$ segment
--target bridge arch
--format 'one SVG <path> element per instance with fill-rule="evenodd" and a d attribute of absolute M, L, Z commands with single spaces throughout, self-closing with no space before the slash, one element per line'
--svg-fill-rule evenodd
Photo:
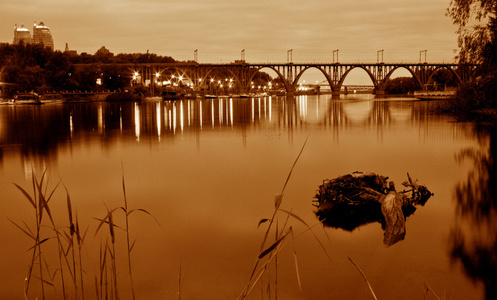
<path fill-rule="evenodd" d="M 278 69 L 273 66 L 261 66 L 256 68 L 255 67 L 255 71 L 251 73 L 248 79 L 247 84 L 247 89 L 250 85 L 250 83 L 258 72 L 266 68 L 273 70 L 276 73 L 283 83 L 286 91 L 287 92 L 294 91 L 290 88 L 292 88 L 286 79 L 283 75 Z"/>
<path fill-rule="evenodd" d="M 457 80 L 458 84 L 462 84 L 463 82 L 462 78 L 460 76 L 455 70 L 450 67 L 446 66 L 437 66 L 431 71 L 426 83 L 429 83 L 436 72 L 437 70 L 441 70 L 445 69 L 450 71 L 450 72 Z"/>
<path fill-rule="evenodd" d="M 387 82 L 390 78 L 391 76 L 396 70 L 403 69 L 407 70 L 410 73 L 417 83 L 419 87 L 422 87 L 423 85 L 421 78 L 418 75 L 414 70 L 406 66 L 397 66 L 393 68 L 388 72 L 383 80 L 383 88 L 385 88 Z"/>
<path fill-rule="evenodd" d="M 217 70 L 223 70 L 227 71 L 238 85 L 241 85 L 241 81 L 239 77 L 231 69 L 225 66 L 216 66 L 209 68 L 203 75 L 198 78 L 201 79 L 202 84 L 205 84 L 206 80 L 207 77 L 213 72 Z"/>
<path fill-rule="evenodd" d="M 181 76 L 187 80 L 193 83 L 194 83 L 194 79 L 188 74 L 187 70 L 186 70 L 183 68 L 175 66 L 168 66 L 160 69 L 159 72 L 161 75 L 166 72 L 172 70 L 177 71 L 175 72 L 179 73 L 179 76 Z"/>
<path fill-rule="evenodd" d="M 296 76 L 294 80 L 291 84 L 293 89 L 296 91 L 299 80 L 305 72 L 311 69 L 316 69 L 320 71 L 325 77 L 329 85 L 332 92 L 336 91 L 337 87 L 333 84 L 333 82 L 331 78 L 324 69 L 318 66 L 307 66 L 301 70 Z M 339 92 L 340 88 L 338 88 Z"/>
<path fill-rule="evenodd" d="M 375 77 L 370 70 L 364 67 L 365 66 L 356 65 L 352 65 L 345 71 L 343 75 L 340 79 L 337 85 L 338 90 L 340 90 L 345 80 L 351 71 L 358 68 L 364 70 L 367 74 L 371 80 L 374 86 L 375 90 L 379 89 L 380 87 Z"/>

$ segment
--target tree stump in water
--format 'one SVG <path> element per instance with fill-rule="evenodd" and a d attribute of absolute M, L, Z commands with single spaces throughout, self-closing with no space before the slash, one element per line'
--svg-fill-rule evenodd
<path fill-rule="evenodd" d="M 351 231 L 362 225 L 373 222 L 380 222 L 385 231 L 383 243 L 388 246 L 404 239 L 406 231 L 405 224 L 406 217 L 410 215 L 416 210 L 415 205 L 424 205 L 432 194 L 424 185 L 420 185 L 407 174 L 408 180 L 402 184 L 411 190 L 396 192 L 393 182 L 387 183 L 388 177 L 372 173 L 355 172 L 350 174 L 324 181 L 315 197 L 318 209 L 315 213 L 325 225 L 336 228 L 340 228 Z"/>

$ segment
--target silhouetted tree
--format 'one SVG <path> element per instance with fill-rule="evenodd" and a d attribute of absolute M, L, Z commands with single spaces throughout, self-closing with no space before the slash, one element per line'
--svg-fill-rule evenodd
<path fill-rule="evenodd" d="M 102 77 L 103 85 L 105 89 L 114 91 L 115 90 L 119 90 L 125 87 L 127 83 L 124 75 L 130 71 L 123 67 L 116 64 L 112 64 L 114 65 L 107 66 L 103 68 L 101 73 Z"/>
<path fill-rule="evenodd" d="M 497 21 L 496 17 L 497 13 L 497 1 L 493 0 L 452 0 L 448 9 L 448 14 L 452 19 L 454 24 L 458 25 L 458 41 L 460 49 L 458 58 L 460 63 L 476 63 L 481 64 L 476 73 L 476 78 L 460 88 L 455 102 L 456 108 L 466 110 L 484 107 L 497 107 Z"/>
<path fill-rule="evenodd" d="M 386 84 L 385 91 L 388 94 L 407 94 L 408 92 L 412 92 L 417 89 L 416 80 L 411 77 L 396 77 L 398 78 L 389 79 Z"/>
<path fill-rule="evenodd" d="M 65 57 L 61 51 L 55 51 L 47 63 L 45 69 L 45 82 L 47 86 L 47 89 L 52 90 L 58 91 L 63 90 L 72 90 L 77 89 L 78 85 L 73 76 L 75 69 L 66 56 Z"/>

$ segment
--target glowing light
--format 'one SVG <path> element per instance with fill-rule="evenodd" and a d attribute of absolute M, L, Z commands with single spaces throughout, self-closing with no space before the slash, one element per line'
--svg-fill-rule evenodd
<path fill-rule="evenodd" d="M 157 103 L 156 104 L 156 116 L 157 128 L 158 140 L 160 143 L 161 137 L 161 111 L 160 102 L 159 102 Z"/>
<path fill-rule="evenodd" d="M 230 104 L 229 102 L 230 108 L 229 106 L 230 110 L 230 120 L 232 128 L 233 126 L 233 100 L 234 99 L 230 98 Z"/>
<path fill-rule="evenodd" d="M 103 132 L 104 125 L 103 110 L 103 109 L 101 102 L 98 108 L 98 130 L 101 135 Z"/>
<path fill-rule="evenodd" d="M 71 110 L 70 117 L 70 123 L 69 121 L 70 125 L 70 133 L 72 139 L 72 137 L 74 128 L 73 125 L 73 115 Z"/>
<path fill-rule="evenodd" d="M 136 102 L 134 105 L 135 129 L 135 135 L 137 139 L 138 142 L 140 138 L 140 107 Z"/>
<path fill-rule="evenodd" d="M 175 133 L 176 129 L 176 104 L 173 104 L 172 119 L 173 117 L 172 123 L 173 129 L 173 133 Z"/>
<path fill-rule="evenodd" d="M 200 109 L 199 114 L 200 118 L 199 119 L 200 125 L 200 129 L 202 129 L 203 125 L 202 123 L 203 121 L 202 117 L 203 113 L 202 105 L 202 101 L 200 101 L 199 106 L 199 111 Z"/>
<path fill-rule="evenodd" d="M 255 122 L 255 107 L 254 98 L 251 99 L 252 117 L 252 122 Z"/>
<path fill-rule="evenodd" d="M 181 133 L 183 133 L 184 125 L 184 121 L 183 104 L 183 100 L 180 104 L 180 123 Z"/>

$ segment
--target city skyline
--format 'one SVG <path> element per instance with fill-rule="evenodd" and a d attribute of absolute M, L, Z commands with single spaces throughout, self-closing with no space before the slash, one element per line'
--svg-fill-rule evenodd
<path fill-rule="evenodd" d="M 0 24 L 0 42 L 12 43 L 13 36 L 12 31 L 14 24 L 30 27 L 33 20 L 42 20 L 50 26 L 56 49 L 63 51 L 67 42 L 72 50 L 94 54 L 102 45 L 114 53 L 143 53 L 148 52 L 170 56 L 178 60 L 193 60 L 195 48 L 199 62 L 230 62 L 241 58 L 241 50 L 245 48 L 245 59 L 250 62 L 287 62 L 287 50 L 292 49 L 292 61 L 332 61 L 335 57 L 332 52 L 339 48 L 339 62 L 365 61 L 369 62 L 379 60 L 378 51 L 382 50 L 383 61 L 417 62 L 420 58 L 420 51 L 427 50 L 427 61 L 451 62 L 456 54 L 457 44 L 456 28 L 445 14 L 449 1 L 441 0 L 399 1 L 385 0 L 373 2 L 365 0 L 355 0 L 347 2 L 335 2 L 315 0 L 306 2 L 290 1 L 241 1 L 233 2 L 192 0 L 180 2 L 169 2 L 149 1 L 142 3 L 127 1 L 88 1 L 83 4 L 53 0 L 29 2 L 23 0 L 12 3 L 3 3 Z"/>

